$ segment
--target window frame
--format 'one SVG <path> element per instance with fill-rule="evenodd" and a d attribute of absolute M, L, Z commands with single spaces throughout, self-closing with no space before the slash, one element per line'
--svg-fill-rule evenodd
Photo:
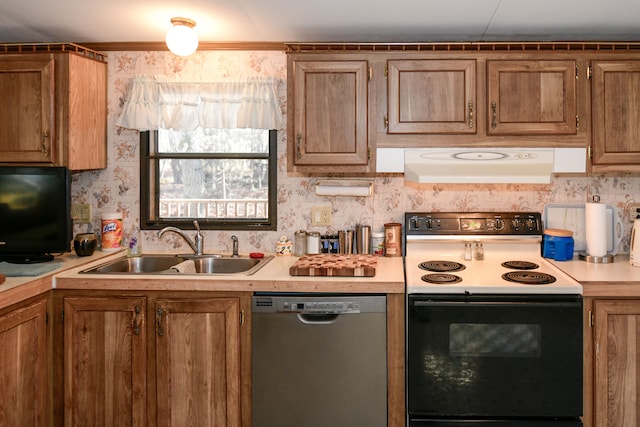
<path fill-rule="evenodd" d="M 157 145 L 158 130 L 140 132 L 140 228 L 146 230 L 158 230 L 168 226 L 177 227 L 183 229 L 194 229 L 193 220 L 197 220 L 201 229 L 206 230 L 251 230 L 272 231 L 277 229 L 277 130 L 271 129 L 268 134 L 269 153 L 266 157 L 263 153 L 207 153 L 204 157 L 199 153 L 170 153 L 170 155 L 150 155 L 150 144 L 152 143 L 151 132 L 155 135 L 153 139 Z M 160 160 L 167 158 L 194 159 L 267 159 L 269 163 L 268 174 L 269 183 L 268 196 L 268 216 L 265 220 L 240 218 L 236 219 L 193 218 L 175 219 L 157 219 L 151 218 L 151 203 L 156 203 L 155 212 L 159 212 L 159 173 L 155 177 L 156 181 L 152 187 L 156 189 L 155 194 L 151 194 L 151 180 L 150 169 L 151 163 L 155 161 L 155 169 L 159 170 L 158 165 Z"/>

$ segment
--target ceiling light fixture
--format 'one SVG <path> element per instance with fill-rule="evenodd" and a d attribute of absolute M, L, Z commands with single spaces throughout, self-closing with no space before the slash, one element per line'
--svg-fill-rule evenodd
<path fill-rule="evenodd" d="M 198 36 L 194 28 L 197 22 L 187 18 L 175 17 L 171 19 L 172 27 L 167 33 L 166 38 L 166 43 L 170 51 L 179 56 L 188 56 L 194 53 L 198 46 Z"/>

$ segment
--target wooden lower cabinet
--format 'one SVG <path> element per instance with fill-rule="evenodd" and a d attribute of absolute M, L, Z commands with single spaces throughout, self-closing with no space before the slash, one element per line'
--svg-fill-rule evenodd
<path fill-rule="evenodd" d="M 145 297 L 99 297 L 78 296 L 64 298 L 64 426 L 145 426 L 146 375 L 144 315 L 146 304 Z"/>
<path fill-rule="evenodd" d="M 61 412 L 61 401 L 57 402 L 59 416 L 55 424 L 69 426 L 250 426 L 250 293 L 133 293 L 106 292 L 62 293 L 57 304 L 64 308 L 64 341 L 63 358 L 64 407 Z"/>
<path fill-rule="evenodd" d="M 153 426 L 242 426 L 241 397 L 240 319 L 241 315 L 240 298 L 224 298 L 186 299 L 160 299 L 155 301 L 154 307 L 156 315 L 155 348 L 156 412 L 157 416 Z"/>
<path fill-rule="evenodd" d="M 48 297 L 39 297 L 1 311 L 0 312 L 0 426 L 50 426 L 49 407 L 49 362 L 47 314 Z"/>
<path fill-rule="evenodd" d="M 591 323 L 590 334 L 586 334 L 585 368 L 585 427 L 620 427 L 640 425 L 640 299 L 602 299 L 594 298 L 588 300 L 585 306 L 590 313 Z"/>

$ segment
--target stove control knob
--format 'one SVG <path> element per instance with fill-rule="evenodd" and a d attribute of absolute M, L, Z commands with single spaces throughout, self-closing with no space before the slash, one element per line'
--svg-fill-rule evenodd
<path fill-rule="evenodd" d="M 433 222 L 431 218 L 427 218 L 429 219 L 426 219 L 426 227 L 429 231 L 430 230 L 433 228 Z"/>
<path fill-rule="evenodd" d="M 530 218 L 526 220 L 526 226 L 529 230 L 533 230 L 532 231 L 536 229 L 536 222 L 535 220 Z"/>
<path fill-rule="evenodd" d="M 521 225 L 521 220 L 518 218 L 514 218 L 512 221 L 512 228 L 516 230 L 520 229 Z"/>
<path fill-rule="evenodd" d="M 499 218 L 496 218 L 495 221 L 495 230 L 500 230 L 504 229 L 505 224 L 503 220 Z"/>

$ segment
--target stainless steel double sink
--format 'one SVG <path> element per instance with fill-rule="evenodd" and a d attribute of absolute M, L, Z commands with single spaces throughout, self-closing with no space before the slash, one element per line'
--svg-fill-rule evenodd
<path fill-rule="evenodd" d="M 231 274 L 240 275 L 251 275 L 255 273 L 270 261 L 274 256 L 266 256 L 262 258 L 251 258 L 247 256 L 199 255 L 144 255 L 136 257 L 122 257 L 88 269 L 83 270 L 79 273 L 96 274 L 168 274 L 227 275 Z M 188 268 L 180 268 L 179 264 L 186 261 L 192 261 L 194 267 Z"/>

